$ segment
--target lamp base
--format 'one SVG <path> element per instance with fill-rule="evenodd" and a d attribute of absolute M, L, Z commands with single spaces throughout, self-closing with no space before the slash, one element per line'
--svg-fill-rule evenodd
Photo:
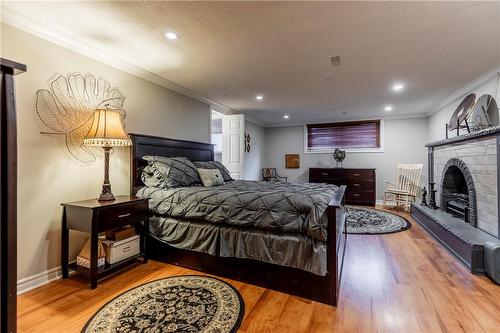
<path fill-rule="evenodd" d="M 101 194 L 98 199 L 98 201 L 114 201 L 115 199 L 114 195 L 110 192 L 111 193 L 101 193 Z"/>
<path fill-rule="evenodd" d="M 115 200 L 115 198 L 111 190 L 111 185 L 109 179 L 109 155 L 111 148 L 109 147 L 103 147 L 105 160 L 104 161 L 104 180 L 102 188 L 102 191 L 98 200 L 99 201 L 111 201 Z"/>

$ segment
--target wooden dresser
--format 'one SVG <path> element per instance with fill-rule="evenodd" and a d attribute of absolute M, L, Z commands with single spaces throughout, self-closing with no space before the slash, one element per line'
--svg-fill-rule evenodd
<path fill-rule="evenodd" d="M 376 198 L 376 174 L 375 169 L 361 169 L 339 168 L 309 168 L 309 182 L 314 183 L 326 183 L 338 185 L 346 185 L 347 187 L 345 197 L 346 204 L 375 206 Z"/>

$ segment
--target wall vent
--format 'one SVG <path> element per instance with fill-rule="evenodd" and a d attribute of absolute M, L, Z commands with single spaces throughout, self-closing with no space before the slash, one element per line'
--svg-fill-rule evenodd
<path fill-rule="evenodd" d="M 331 65 L 334 67 L 340 66 L 341 64 L 340 56 L 332 56 L 331 59 Z"/>

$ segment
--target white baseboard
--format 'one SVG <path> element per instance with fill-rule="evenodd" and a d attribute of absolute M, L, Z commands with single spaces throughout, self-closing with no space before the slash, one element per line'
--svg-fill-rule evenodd
<path fill-rule="evenodd" d="M 40 273 L 34 275 L 17 281 L 17 295 L 20 295 L 38 287 L 42 286 L 56 280 L 60 279 L 62 276 L 61 267 L 56 267 Z"/>
<path fill-rule="evenodd" d="M 379 205 L 382 206 L 384 202 L 383 200 L 376 200 L 376 205 L 379 206 Z"/>

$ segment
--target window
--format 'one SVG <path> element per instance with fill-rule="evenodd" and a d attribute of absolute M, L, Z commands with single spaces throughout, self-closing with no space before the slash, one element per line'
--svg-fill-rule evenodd
<path fill-rule="evenodd" d="M 331 151 L 336 148 L 345 149 L 353 151 L 381 151 L 381 120 L 367 120 L 365 121 L 343 122 L 320 124 L 312 124 L 306 125 L 305 131 L 306 149 L 307 152 L 320 152 Z"/>

